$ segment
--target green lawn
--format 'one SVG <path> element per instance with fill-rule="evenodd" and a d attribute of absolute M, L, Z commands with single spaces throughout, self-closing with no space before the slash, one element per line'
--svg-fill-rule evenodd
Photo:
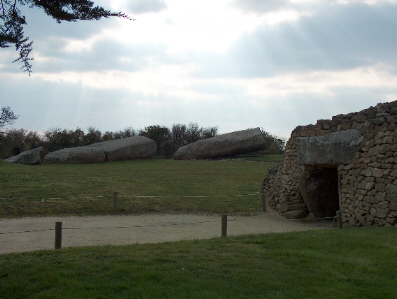
<path fill-rule="evenodd" d="M 232 158 L 233 159 L 240 159 L 249 161 L 268 162 L 274 162 L 281 163 L 283 160 L 284 155 L 252 155 L 246 154 L 248 155 L 238 155 Z"/>
<path fill-rule="evenodd" d="M 208 240 L 139 245 L 68 248 L 57 250 L 7 254 L 0 255 L 0 298 L 198 298 L 393 298 L 397 298 L 397 248 L 396 229 L 368 227 L 312 231 L 293 233 L 217 238 Z M 119 191 L 119 213 L 169 212 L 254 213 L 260 210 L 259 196 L 243 195 L 257 192 L 272 163 L 239 162 L 233 161 L 180 161 L 153 159 L 98 164 L 26 166 L 0 162 L 0 217 L 67 215 L 109 214 L 112 210 L 111 192 Z M 134 197 L 144 195 L 160 196 L 153 198 Z M 183 197 L 193 195 L 206 195 L 211 197 Z M 92 196 L 108 195 L 99 199 Z"/>
<path fill-rule="evenodd" d="M 7 298 L 190 298 L 352 298 L 397 298 L 397 242 L 395 228 L 349 228 L 341 230 L 326 230 L 291 233 L 221 238 L 198 241 L 187 241 L 157 244 L 76 248 L 15 254 L 0 255 L 0 298 Z"/>
<path fill-rule="evenodd" d="M 267 174 L 267 169 L 274 164 L 270 163 L 239 162 L 233 161 L 180 161 L 157 159 L 92 164 L 60 165 L 45 164 L 37 166 L 30 166 L 14 164 L 0 161 L 0 217 L 42 216 L 53 215 L 71 215 L 108 214 L 112 212 L 112 192 L 119 192 L 118 205 L 120 213 L 175 212 L 236 213 L 252 213 L 260 210 L 259 196 L 234 196 L 239 195 L 252 194 L 259 191 L 261 183 Z M 144 198 L 135 196 L 159 196 L 151 198 Z M 182 197 L 184 196 L 210 196 L 208 197 Z M 105 196 L 99 198 L 94 196 Z"/>

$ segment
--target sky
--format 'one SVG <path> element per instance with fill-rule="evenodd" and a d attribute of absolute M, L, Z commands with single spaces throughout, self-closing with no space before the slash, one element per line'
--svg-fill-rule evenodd
<path fill-rule="evenodd" d="M 52 128 L 70 129 L 94 127 L 102 131 L 118 131 L 128 127 L 138 130 L 151 125 L 171 126 L 175 124 L 197 123 L 201 127 L 217 127 L 220 134 L 257 127 L 276 135 L 288 138 L 295 126 L 315 124 L 318 119 L 330 119 L 335 115 L 356 112 L 378 104 L 397 100 L 397 0 L 116 0 L 95 0 L 95 4 L 114 11 L 126 13 L 136 21 L 117 18 L 58 24 L 41 10 L 23 7 L 27 23 L 25 32 L 34 42 L 31 55 L 34 59 L 31 77 L 19 69 L 23 64 L 11 63 L 18 55 L 14 48 L 0 49 L 0 107 L 9 106 L 20 117 L 10 128 L 21 128 L 34 131 L 45 131 Z"/>

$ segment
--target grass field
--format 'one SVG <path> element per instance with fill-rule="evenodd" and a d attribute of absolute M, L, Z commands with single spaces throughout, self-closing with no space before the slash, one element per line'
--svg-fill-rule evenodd
<path fill-rule="evenodd" d="M 341 230 L 329 230 L 292 233 L 220 238 L 198 241 L 187 241 L 157 244 L 76 248 L 15 254 L 0 255 L 0 298 L 183 298 L 353 298 L 397 298 L 397 261 L 396 257 L 397 243 L 395 228 L 349 228 Z"/>
<path fill-rule="evenodd" d="M 232 158 L 235 159 L 239 159 L 249 161 L 268 162 L 280 162 L 280 164 L 283 160 L 283 155 L 239 155 Z"/>
<path fill-rule="evenodd" d="M 0 211 L 0 217 L 42 216 L 57 215 L 79 215 L 108 214 L 112 212 L 112 195 L 115 191 L 119 193 L 118 200 L 119 213 L 176 212 L 235 213 L 250 213 L 259 211 L 260 207 L 259 196 L 234 196 L 239 195 L 252 194 L 259 191 L 260 185 L 267 173 L 267 168 L 275 163 L 238 162 L 234 161 L 180 161 L 156 159 L 93 164 L 25 166 L 0 161 L 0 182 L 1 186 L 0 195 L 1 200 Z M 135 196 L 159 196 L 151 198 L 144 198 Z M 210 196 L 208 197 L 181 197 L 183 196 Z M 274 155 L 273 159 L 279 161 L 280 157 Z"/>
<path fill-rule="evenodd" d="M 397 242 L 395 228 L 380 228 L 368 227 L 311 231 L 295 233 L 257 235 L 155 244 L 74 248 L 0 255 L 0 298 L 191 298 L 387 298 L 397 298 Z M 64 215 L 108 214 L 112 211 L 111 195 L 114 190 L 120 192 L 119 207 L 122 213 L 165 212 L 254 213 L 260 210 L 259 198 L 255 196 L 233 196 L 257 192 L 269 166 L 275 163 L 223 161 L 179 161 L 155 159 L 84 165 L 52 165 L 26 166 L 0 162 L 0 217 Z M 208 198 L 175 197 L 175 196 L 208 195 Z M 140 198 L 135 195 L 158 195 L 158 198 Z M 98 195 L 110 195 L 102 198 L 92 197 Z"/>

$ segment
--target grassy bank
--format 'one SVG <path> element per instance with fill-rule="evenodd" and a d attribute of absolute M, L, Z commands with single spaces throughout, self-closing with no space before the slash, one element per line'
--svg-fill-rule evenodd
<path fill-rule="evenodd" d="M 351 228 L 340 230 L 310 231 L 306 232 L 252 236 L 219 238 L 201 241 L 187 241 L 162 244 L 77 248 L 16 254 L 0 255 L 0 278 L 1 288 L 0 297 L 5 298 L 289 298 L 397 298 L 397 256 L 396 228 Z"/>
<path fill-rule="evenodd" d="M 0 210 L 0 217 L 42 216 L 51 215 L 79 215 L 108 214 L 112 212 L 111 196 L 114 191 L 119 192 L 118 205 L 120 213 L 175 212 L 238 213 L 248 213 L 258 211 L 260 207 L 259 196 L 235 196 L 258 192 L 260 185 L 272 163 L 254 163 L 227 161 L 181 161 L 154 159 L 94 164 L 66 165 L 50 165 L 28 166 L 9 163 L 1 161 L 0 168 L 1 199 Z M 150 198 L 134 197 L 136 196 L 160 196 Z M 183 196 L 210 196 L 208 197 L 181 197 Z"/>

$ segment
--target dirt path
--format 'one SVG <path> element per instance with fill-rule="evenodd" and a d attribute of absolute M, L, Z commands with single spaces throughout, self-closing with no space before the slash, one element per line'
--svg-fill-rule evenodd
<path fill-rule="evenodd" d="M 111 244 L 118 245 L 141 243 L 150 243 L 218 237 L 221 235 L 221 217 L 216 215 L 180 214 L 176 215 L 166 214 L 158 215 L 99 216 L 77 217 L 53 217 L 6 219 L 0 219 L 0 254 L 4 253 L 29 251 L 54 248 L 55 240 L 55 222 L 63 222 L 62 241 L 62 247 L 77 246 L 91 246 Z M 228 216 L 227 234 L 230 236 L 234 235 L 297 231 L 330 228 L 330 222 L 303 223 L 299 221 L 286 220 L 272 211 L 255 216 L 248 217 L 242 216 Z"/>

